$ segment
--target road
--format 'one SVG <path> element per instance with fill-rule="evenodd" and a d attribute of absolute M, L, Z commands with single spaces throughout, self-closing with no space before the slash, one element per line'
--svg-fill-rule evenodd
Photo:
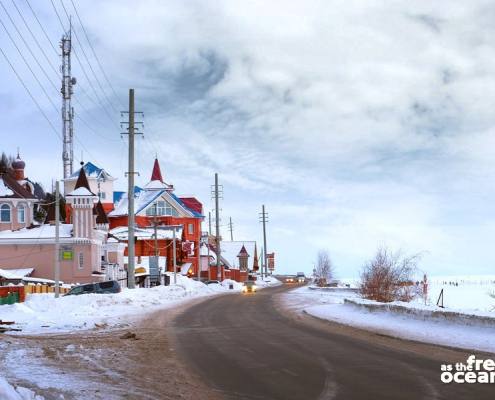
<path fill-rule="evenodd" d="M 288 289 L 286 285 L 278 288 L 265 289 L 253 295 L 232 295 L 222 296 L 197 304 L 175 318 L 171 325 L 178 355 L 189 368 L 222 399 L 282 399 L 286 400 L 335 399 L 415 399 L 477 399 L 495 399 L 495 385 L 442 384 L 440 380 L 440 364 L 447 362 L 443 357 L 457 358 L 459 362 L 466 360 L 468 353 L 455 351 L 435 346 L 417 344 L 369 335 L 353 335 L 329 323 L 314 321 L 311 317 L 295 318 L 287 312 L 280 311 L 276 301 L 277 295 Z"/>

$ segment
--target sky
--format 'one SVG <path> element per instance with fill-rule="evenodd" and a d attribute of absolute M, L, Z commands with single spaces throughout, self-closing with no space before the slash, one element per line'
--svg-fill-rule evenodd
<path fill-rule="evenodd" d="M 144 137 L 136 139 L 137 184 L 149 181 L 154 157 L 158 156 L 166 182 L 175 184 L 177 194 L 196 196 L 203 203 L 206 214 L 213 209 L 210 193 L 216 171 L 223 189 L 221 208 L 223 237 L 229 237 L 226 225 L 232 217 L 235 240 L 263 240 L 258 216 L 264 203 L 268 212 L 267 238 L 269 251 L 276 251 L 277 272 L 311 271 L 319 249 L 328 250 L 338 277 L 355 277 L 380 245 L 409 254 L 421 254 L 420 270 L 432 275 L 493 273 L 495 220 L 493 209 L 495 166 L 494 106 L 495 94 L 495 4 L 490 1 L 248 1 L 100 1 L 52 0 L 66 28 L 68 22 L 62 6 L 71 14 L 76 36 L 72 70 L 78 81 L 74 89 L 76 163 L 90 160 L 118 178 L 115 189 L 126 189 L 127 141 L 120 137 L 121 110 L 127 109 L 129 88 L 135 88 L 136 109 L 144 112 Z M 2 122 L 1 149 L 13 155 L 19 147 L 26 164 L 26 175 L 50 188 L 52 180 L 62 178 L 60 104 L 57 49 L 63 30 L 50 0 L 1 1 L 0 17 L 46 92 L 46 96 L 1 26 L 0 46 L 54 128 L 50 126 L 0 53 Z M 98 60 L 89 45 L 72 5 L 75 5 Z M 31 54 L 9 20 L 9 14 L 31 49 Z M 48 34 L 46 38 L 33 14 Z M 21 14 L 34 35 L 29 34 Z"/>

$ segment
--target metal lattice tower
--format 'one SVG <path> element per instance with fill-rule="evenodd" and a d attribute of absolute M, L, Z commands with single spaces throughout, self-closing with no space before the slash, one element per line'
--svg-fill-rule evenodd
<path fill-rule="evenodd" d="M 68 178 L 73 172 L 73 161 L 74 157 L 73 152 L 73 124 L 74 110 L 71 105 L 71 99 L 73 92 L 73 87 L 76 83 L 76 79 L 71 76 L 71 26 L 70 24 L 69 31 L 64 34 L 60 43 L 60 45 L 62 52 L 62 64 L 61 68 L 62 76 L 62 85 L 61 89 L 62 99 L 62 112 L 63 134 L 63 151 L 62 155 L 63 163 L 63 174 L 64 178 Z"/>

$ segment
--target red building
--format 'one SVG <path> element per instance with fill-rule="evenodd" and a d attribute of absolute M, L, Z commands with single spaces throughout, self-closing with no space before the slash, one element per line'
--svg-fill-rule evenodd
<path fill-rule="evenodd" d="M 182 265 L 191 265 L 187 267 L 189 275 L 197 275 L 200 262 L 200 248 L 202 213 L 202 204 L 193 197 L 180 198 L 175 195 L 173 186 L 164 182 L 158 160 L 155 159 L 150 182 L 135 192 L 135 223 L 137 228 L 150 229 L 156 225 L 158 230 L 169 230 L 173 226 L 180 226 L 181 236 L 177 236 L 178 260 Z M 170 236 L 162 237 L 155 241 L 154 237 L 140 240 L 136 247 L 136 257 L 153 255 L 167 256 L 167 269 L 172 271 L 172 253 Z M 120 200 L 115 204 L 115 209 L 108 214 L 110 229 L 128 226 L 128 201 L 127 194 L 124 194 Z"/>

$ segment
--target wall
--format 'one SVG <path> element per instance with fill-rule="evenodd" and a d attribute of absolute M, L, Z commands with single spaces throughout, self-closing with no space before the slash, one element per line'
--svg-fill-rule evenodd
<path fill-rule="evenodd" d="M 9 244 L 7 245 L 0 245 L 0 251 L 2 255 L 1 268 L 6 269 L 35 268 L 31 276 L 37 278 L 54 279 L 55 253 L 55 244 L 33 244 L 19 245 Z M 87 283 L 102 280 L 98 277 L 92 277 L 93 270 L 99 270 L 100 266 L 100 261 L 96 259 L 97 250 L 98 244 L 87 244 L 72 244 L 74 258 L 70 261 L 61 261 L 60 279 L 65 283 Z M 79 268 L 79 254 L 82 254 L 83 260 L 82 268 Z"/>
<path fill-rule="evenodd" d="M 4 204 L 8 204 L 11 208 L 11 222 L 0 222 L 0 231 L 7 230 L 15 230 L 23 228 L 29 226 L 33 221 L 33 202 L 22 199 L 16 199 L 12 198 L 8 199 L 2 198 L 0 201 L 0 205 Z M 25 206 L 25 223 L 18 222 L 17 206 L 21 204 Z"/>

